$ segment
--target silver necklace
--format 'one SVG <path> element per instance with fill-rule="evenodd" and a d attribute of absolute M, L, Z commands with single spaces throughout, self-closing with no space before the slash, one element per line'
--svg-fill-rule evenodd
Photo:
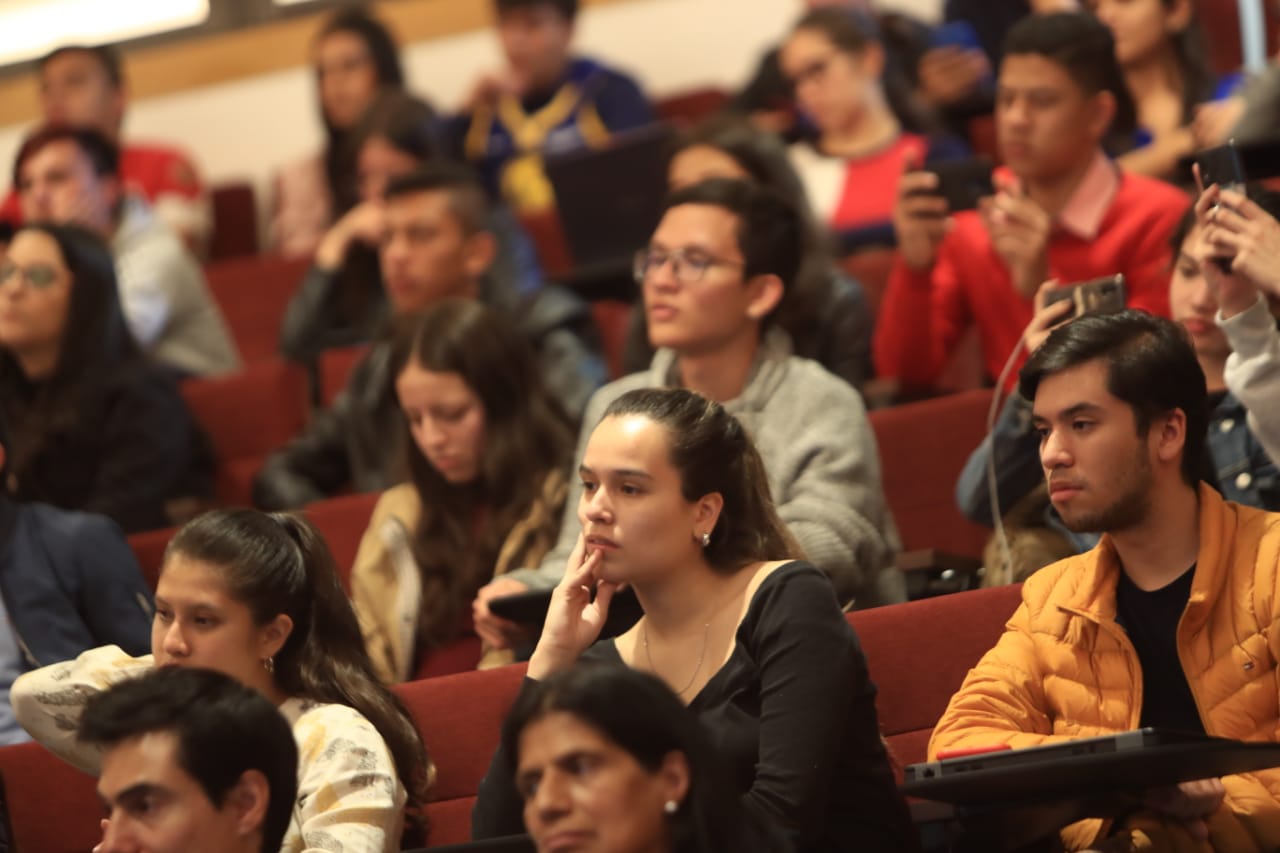
<path fill-rule="evenodd" d="M 704 624 L 704 636 L 702 646 L 694 671 L 686 685 L 677 691 L 677 695 L 682 696 L 692 687 L 702 667 L 708 643 L 710 622 Z M 657 670 L 653 662 L 649 646 L 647 627 L 647 621 L 642 627 L 642 643 L 651 672 L 657 674 Z"/>

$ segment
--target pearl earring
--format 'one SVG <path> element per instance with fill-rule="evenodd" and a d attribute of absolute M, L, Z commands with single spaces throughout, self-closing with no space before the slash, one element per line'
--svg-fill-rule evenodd
<path fill-rule="evenodd" d="M 701 543 L 704 548 L 708 547 L 710 543 L 711 535 L 709 532 L 704 532 L 701 536 Z"/>
<path fill-rule="evenodd" d="M 679 807 L 678 801 L 674 800 L 667 800 L 664 805 L 664 812 L 668 815 L 674 815 L 677 811 Z"/>

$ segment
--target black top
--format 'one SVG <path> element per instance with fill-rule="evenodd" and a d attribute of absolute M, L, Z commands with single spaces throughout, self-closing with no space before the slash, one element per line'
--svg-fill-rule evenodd
<path fill-rule="evenodd" d="M 1195 570 L 1194 565 L 1176 580 L 1157 590 L 1143 591 L 1122 571 L 1117 586 L 1117 621 L 1126 629 L 1139 657 L 1143 682 L 1143 701 L 1139 725 L 1192 732 L 1204 732 L 1204 727 L 1177 652 L 1176 635 L 1178 624 L 1188 602 Z"/>
<path fill-rule="evenodd" d="M 735 635 L 735 649 L 689 705 L 705 728 L 749 814 L 791 833 L 802 851 L 911 851 L 917 846 L 909 814 L 897 789 L 876 716 L 875 693 L 857 637 L 840 610 L 828 577 L 807 562 L 792 562 L 778 568 L 761 583 Z M 521 831 L 521 804 L 503 755 L 498 754 L 481 786 L 473 818 L 473 838 L 491 837 Z M 597 643 L 583 657 L 623 664 L 613 640 Z"/>

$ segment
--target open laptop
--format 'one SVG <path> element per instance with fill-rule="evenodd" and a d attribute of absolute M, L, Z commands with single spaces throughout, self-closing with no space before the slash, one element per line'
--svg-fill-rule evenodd
<path fill-rule="evenodd" d="M 985 752 L 907 766 L 900 790 L 908 796 L 968 806 L 982 806 L 1074 798 L 1086 793 L 1109 791 L 1140 791 L 1153 787 L 1280 766 L 1280 743 L 1238 741 L 1197 734 L 1145 728 L 1133 731 L 1030 748 Z"/>
<path fill-rule="evenodd" d="M 575 264 L 575 283 L 587 283 L 629 275 L 635 251 L 646 246 L 660 218 L 666 187 L 667 162 L 674 133 L 668 124 L 658 123 L 614 135 L 606 148 L 581 148 L 545 155 L 544 170 L 554 190 L 559 217 Z"/>

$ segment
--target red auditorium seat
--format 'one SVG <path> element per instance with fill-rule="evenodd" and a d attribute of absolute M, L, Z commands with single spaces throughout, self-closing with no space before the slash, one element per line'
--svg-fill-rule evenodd
<path fill-rule="evenodd" d="M 932 550 L 978 559 L 991 531 L 964 518 L 956 507 L 954 486 L 968 457 L 985 435 L 986 418 L 992 392 L 988 389 L 975 390 L 873 411 L 868 415 L 878 444 L 884 493 L 896 521 L 906 552 Z"/>
<path fill-rule="evenodd" d="M 221 503 L 229 505 L 250 505 L 253 478 L 267 455 L 302 431 L 308 416 L 307 376 L 301 367 L 280 361 L 267 361 L 247 366 L 242 372 L 224 377 L 186 380 L 182 385 L 182 394 L 194 416 L 211 440 L 217 461 L 216 496 Z"/>
<path fill-rule="evenodd" d="M 318 367 L 321 405 L 326 408 L 330 406 L 339 393 L 346 387 L 351 372 L 356 365 L 369 351 L 369 345 L 358 345 L 354 346 L 335 348 L 322 351 L 318 358 Z"/>
<path fill-rule="evenodd" d="M 56 757 L 37 743 L 26 743 L 0 748 L 0 775 L 3 779 L 7 806 L 14 837 L 10 841 L 11 849 L 25 853 L 83 853 L 95 847 L 102 839 L 99 821 L 104 815 L 102 805 L 96 793 L 95 780 Z"/>
<path fill-rule="evenodd" d="M 212 294 L 227 321 L 243 361 L 248 364 L 273 358 L 279 353 L 280 329 L 286 309 L 310 265 L 309 258 L 283 258 L 275 256 L 256 256 L 219 261 L 205 266 L 205 275 Z"/>
<path fill-rule="evenodd" d="M 210 193 L 213 211 L 213 229 L 208 251 L 209 260 L 215 261 L 235 257 L 254 255 L 258 253 L 258 221 L 255 195 L 253 185 L 247 181 L 214 186 Z"/>
<path fill-rule="evenodd" d="M 850 254 L 840 259 L 840 265 L 844 272 L 861 284 L 866 302 L 873 317 L 877 315 L 879 305 L 891 274 L 895 252 L 893 248 L 868 248 Z"/>
<path fill-rule="evenodd" d="M 970 669 L 995 645 L 1020 602 L 1021 585 L 1014 585 L 950 594 L 903 604 L 852 612 L 847 616 L 859 636 L 873 681 L 878 688 L 877 705 L 878 717 L 900 780 L 902 767 L 926 760 L 927 746 L 931 732 Z"/>
<path fill-rule="evenodd" d="M 552 279 L 562 278 L 572 271 L 574 265 L 571 253 L 557 211 L 552 208 L 544 211 L 522 213 L 519 217 L 520 224 L 534 244 L 540 265 L 546 277 Z"/>
<path fill-rule="evenodd" d="M 150 589 L 155 590 L 162 565 L 165 550 L 178 528 L 171 527 L 162 529 L 129 535 L 127 541 L 132 550 Z"/>
<path fill-rule="evenodd" d="M 689 125 L 694 124 L 712 115 L 722 108 L 729 99 L 729 94 L 722 89 L 709 87 L 679 93 L 658 100 L 654 105 L 660 119 L 678 125 Z"/>
<path fill-rule="evenodd" d="M 381 492 L 341 496 L 310 504 L 303 511 L 325 539 L 334 557 L 344 589 L 350 594 L 350 573 L 362 538 Z"/>

